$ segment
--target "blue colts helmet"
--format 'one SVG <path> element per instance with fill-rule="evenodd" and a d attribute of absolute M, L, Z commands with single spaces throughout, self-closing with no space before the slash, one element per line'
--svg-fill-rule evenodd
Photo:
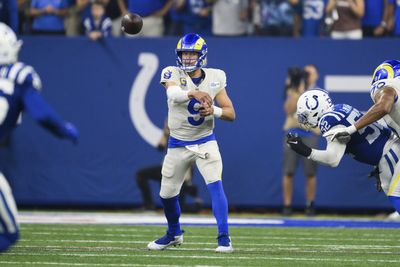
<path fill-rule="evenodd" d="M 372 84 L 380 80 L 387 79 L 392 79 L 400 76 L 400 61 L 398 60 L 386 60 L 376 68 L 373 74 L 372 79 Z"/>
<path fill-rule="evenodd" d="M 187 34 L 180 39 L 175 50 L 177 58 L 176 57 L 177 66 L 186 72 L 191 72 L 195 70 L 206 66 L 207 62 L 207 45 L 205 41 L 202 37 L 197 34 L 190 33 L 192 34 Z M 182 52 L 198 52 L 198 57 L 195 64 L 188 64 L 182 60 Z"/>

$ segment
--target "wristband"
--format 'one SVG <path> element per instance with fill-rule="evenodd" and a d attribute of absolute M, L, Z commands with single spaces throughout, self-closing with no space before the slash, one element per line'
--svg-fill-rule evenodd
<path fill-rule="evenodd" d="M 213 106 L 214 111 L 213 115 L 217 118 L 220 118 L 222 115 L 222 110 L 221 108 L 214 105 Z"/>
<path fill-rule="evenodd" d="M 350 125 L 352 126 L 347 127 L 347 130 L 350 135 L 356 132 L 357 132 L 357 127 L 356 129 L 355 125 Z"/>

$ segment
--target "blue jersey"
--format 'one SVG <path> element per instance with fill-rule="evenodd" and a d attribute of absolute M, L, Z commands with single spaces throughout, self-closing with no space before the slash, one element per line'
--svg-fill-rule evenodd
<path fill-rule="evenodd" d="M 39 93 L 41 86 L 41 82 L 39 76 L 32 67 L 18 61 L 17 63 L 5 65 L 0 65 L 0 140 L 4 138 L 14 129 L 17 124 L 18 119 L 22 111 L 26 111 L 30 116 L 41 124 L 41 125 L 60 137 L 71 137 L 68 127 L 59 116 L 43 99 Z"/>
<path fill-rule="evenodd" d="M 351 135 L 351 139 L 347 144 L 345 153 L 347 153 L 353 156 L 355 160 L 372 165 L 378 165 L 383 153 L 384 146 L 391 136 L 392 132 L 389 128 L 379 123 L 376 122 L 359 130 L 355 133 Z M 319 126 L 322 134 L 328 131 L 333 127 L 337 125 L 342 125 L 347 127 L 353 124 L 363 116 L 361 112 L 354 108 L 346 104 L 339 104 L 334 106 L 332 110 L 324 114 L 321 118 Z"/>

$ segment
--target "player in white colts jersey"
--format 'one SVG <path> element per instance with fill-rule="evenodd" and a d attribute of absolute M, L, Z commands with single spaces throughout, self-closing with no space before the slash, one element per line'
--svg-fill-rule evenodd
<path fill-rule="evenodd" d="M 386 121 L 390 128 L 399 136 L 400 132 L 400 101 L 398 101 L 400 93 L 400 61 L 396 60 L 386 60 L 376 68 L 374 72 L 370 94 L 374 104 L 364 115 L 362 118 L 346 128 L 340 129 L 336 129 L 328 132 L 323 136 L 330 137 L 332 140 L 352 137 L 355 132 L 374 122 L 375 122 L 382 118 Z M 400 211 L 400 166 L 396 165 L 394 172 L 394 179 L 392 189 L 388 195 L 390 200 L 397 211 Z M 400 157 L 398 153 L 396 157 Z"/>
<path fill-rule="evenodd" d="M 161 74 L 161 83 L 166 89 L 168 101 L 168 124 L 170 131 L 167 154 L 163 162 L 160 195 L 168 225 L 166 235 L 148 244 L 148 248 L 152 250 L 162 250 L 172 245 L 180 245 L 183 241 L 183 230 L 181 230 L 179 221 L 180 211 L 178 199 L 185 173 L 192 164 L 196 164 L 207 185 L 211 197 L 213 213 L 216 219 L 218 227 L 218 245 L 215 252 L 233 252 L 228 229 L 228 203 L 222 185 L 222 161 L 217 142 L 213 132 L 214 124 L 214 118 L 231 121 L 235 120 L 235 111 L 232 103 L 226 91 L 226 77 L 224 71 L 217 69 L 205 68 L 207 61 L 207 46 L 203 38 L 196 34 L 188 34 L 179 40 L 176 50 L 177 60 L 177 67 L 172 66 L 164 68 Z"/>
<path fill-rule="evenodd" d="M 38 75 L 32 67 L 17 61 L 18 54 L 22 43 L 8 26 L 0 22 L 0 141 L 4 140 L 15 128 L 21 112 L 26 112 L 42 126 L 60 138 L 66 138 L 71 140 L 76 143 L 78 139 L 78 132 L 74 125 L 63 121 L 60 117 L 44 100 L 39 93 L 41 86 L 41 82 Z M 17 219 L 17 210 L 10 186 L 2 173 L 0 171 L 0 252 L 4 251 L 17 241 L 19 237 L 19 227 Z"/>
<path fill-rule="evenodd" d="M 398 182 L 398 178 L 400 167 L 400 141 L 390 128 L 378 122 L 373 123 L 360 129 L 352 134 L 346 141 L 344 139 L 340 141 L 327 136 L 327 146 L 325 150 L 312 149 L 303 143 L 300 137 L 294 135 L 288 134 L 287 143 L 294 151 L 312 160 L 335 168 L 339 163 L 344 154 L 349 154 L 356 160 L 377 167 L 374 175 L 378 179 L 377 182 L 378 191 L 384 191 L 398 212 L 399 208 L 396 202 L 399 196 L 400 190 L 400 185 Z M 333 105 L 331 100 L 327 92 L 322 90 L 309 90 L 301 95 L 297 103 L 297 114 L 299 123 L 307 127 L 319 127 L 323 134 L 328 133 L 337 129 L 344 129 L 362 119 L 363 114 L 352 106 L 345 104 L 339 104 Z"/>

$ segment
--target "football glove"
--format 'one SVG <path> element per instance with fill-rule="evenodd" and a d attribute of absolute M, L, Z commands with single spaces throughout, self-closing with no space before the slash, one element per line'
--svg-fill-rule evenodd
<path fill-rule="evenodd" d="M 72 123 L 68 122 L 67 121 L 64 125 L 65 130 L 65 134 L 66 138 L 70 139 L 74 144 L 77 144 L 78 142 L 78 138 L 79 134 L 77 129 Z"/>
<path fill-rule="evenodd" d="M 341 143 L 346 144 L 350 141 L 351 137 L 351 135 L 357 131 L 357 130 L 354 125 L 351 125 L 351 126 L 344 128 L 339 128 L 331 130 L 323 134 L 323 136 L 327 138 L 330 137 L 330 141 L 334 141 L 336 139 Z"/>
<path fill-rule="evenodd" d="M 296 134 L 288 133 L 286 142 L 289 147 L 297 153 L 305 157 L 309 157 L 311 155 L 312 149 L 305 144 L 303 142 L 301 138 Z"/>
<path fill-rule="evenodd" d="M 376 183 L 375 185 L 378 192 L 381 192 L 382 190 L 380 175 L 380 171 L 378 166 L 376 166 L 373 171 L 370 172 L 368 176 L 370 178 L 374 177 L 376 179 Z"/>

